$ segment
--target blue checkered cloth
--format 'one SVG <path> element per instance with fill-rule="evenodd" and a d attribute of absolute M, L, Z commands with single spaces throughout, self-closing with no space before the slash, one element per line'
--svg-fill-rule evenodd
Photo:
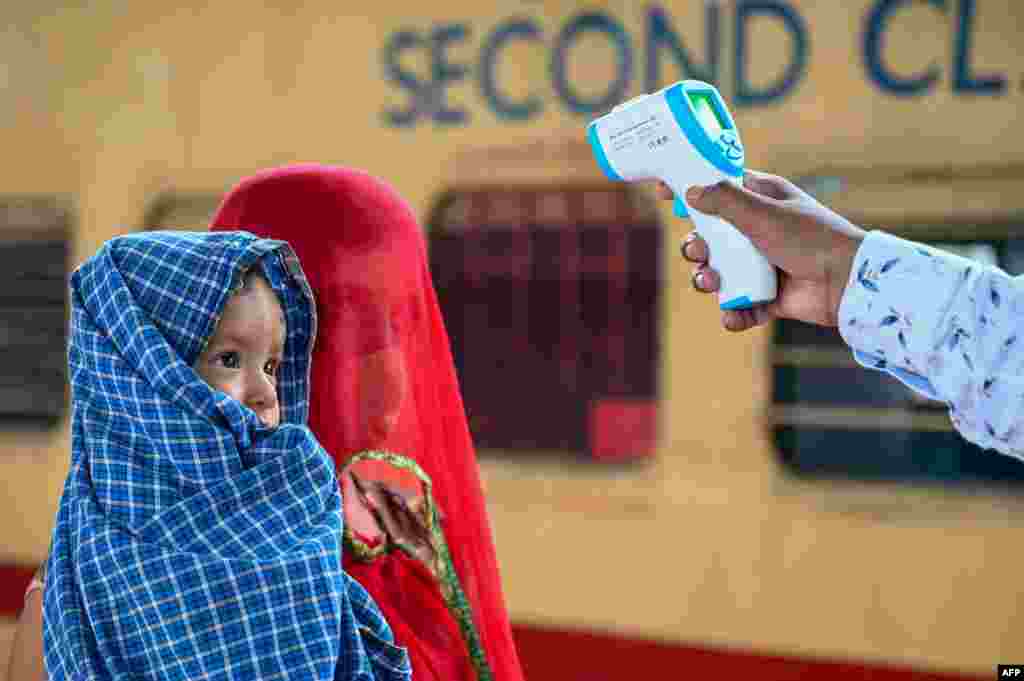
<path fill-rule="evenodd" d="M 44 650 L 50 679 L 189 679 L 407 679 L 411 676 L 407 653 L 393 643 L 392 633 L 368 594 L 342 570 L 342 506 L 333 463 L 307 428 L 310 353 L 317 326 L 312 294 L 291 249 L 283 242 L 259 239 L 244 232 L 205 233 L 152 232 L 113 239 L 73 274 L 69 354 L 72 406 L 72 457 L 54 531 L 44 593 Z M 279 297 L 286 315 L 287 339 L 279 381 L 282 422 L 275 430 L 264 426 L 253 411 L 204 383 L 191 368 L 214 329 L 219 313 L 247 269 L 258 266 Z"/>

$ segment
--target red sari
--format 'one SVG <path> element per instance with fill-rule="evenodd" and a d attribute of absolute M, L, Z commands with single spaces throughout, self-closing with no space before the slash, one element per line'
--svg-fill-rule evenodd
<path fill-rule="evenodd" d="M 226 198 L 212 223 L 214 230 L 244 229 L 260 236 L 288 241 L 297 253 L 316 297 L 319 326 L 312 364 L 310 426 L 327 451 L 335 457 L 345 500 L 346 526 L 345 569 L 371 593 L 391 625 L 397 642 L 409 650 L 415 679 L 433 681 L 522 681 L 522 676 L 509 625 L 478 469 L 444 326 L 433 289 L 422 231 L 409 207 L 389 185 L 359 170 L 317 165 L 298 165 L 265 171 L 242 181 Z"/>

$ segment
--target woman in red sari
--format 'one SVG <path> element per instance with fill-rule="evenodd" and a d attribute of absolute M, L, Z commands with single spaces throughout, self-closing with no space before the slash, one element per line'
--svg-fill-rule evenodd
<path fill-rule="evenodd" d="M 484 497 L 446 333 L 432 285 L 423 234 L 409 206 L 383 181 L 355 169 L 315 165 L 295 165 L 263 172 L 242 181 L 225 199 L 212 223 L 212 230 L 244 230 L 291 243 L 317 297 L 318 329 L 312 364 L 310 428 L 336 461 L 345 501 L 345 569 L 373 595 L 392 628 L 397 642 L 409 650 L 414 679 L 428 681 L 521 681 L 522 676 L 505 608 Z"/>

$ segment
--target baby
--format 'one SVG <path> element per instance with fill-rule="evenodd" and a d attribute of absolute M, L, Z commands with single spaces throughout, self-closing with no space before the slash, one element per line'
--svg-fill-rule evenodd
<path fill-rule="evenodd" d="M 61 501 L 43 585 L 43 651 L 49 679 L 140 677 L 168 679 L 269 677 L 409 679 L 409 662 L 369 595 L 341 569 L 342 512 L 333 463 L 307 428 L 309 364 L 316 322 L 311 292 L 295 256 L 284 242 L 261 239 L 247 233 L 152 232 L 114 239 L 73 274 L 69 362 L 72 391 L 72 463 Z M 34 657 L 31 633 L 15 643 L 28 658 Z"/>
<path fill-rule="evenodd" d="M 209 385 L 250 408 L 265 426 L 276 427 L 280 424 L 280 410 L 277 394 L 277 373 L 283 357 L 285 338 L 285 317 L 279 301 L 266 279 L 257 270 L 249 270 L 243 278 L 243 285 L 226 303 L 214 333 L 193 366 L 197 374 Z"/>
<path fill-rule="evenodd" d="M 227 300 L 213 334 L 193 366 L 197 374 L 211 387 L 222 392 L 252 410 L 264 425 L 275 427 L 280 424 L 280 410 L 277 393 L 277 376 L 284 352 L 286 322 L 280 302 L 267 280 L 257 269 L 251 269 L 243 275 L 241 287 Z M 46 562 L 43 562 L 26 590 L 24 610 L 13 646 L 8 677 L 14 679 L 47 679 L 43 668 L 42 633 L 42 603 L 41 592 L 45 579 Z"/>

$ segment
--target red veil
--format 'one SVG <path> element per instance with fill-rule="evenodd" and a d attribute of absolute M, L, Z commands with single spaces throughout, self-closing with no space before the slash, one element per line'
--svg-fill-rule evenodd
<path fill-rule="evenodd" d="M 294 165 L 262 172 L 244 180 L 229 193 L 211 224 L 214 230 L 244 229 L 260 236 L 288 241 L 296 252 L 316 297 L 319 328 L 312 362 L 310 427 L 342 470 L 368 450 L 397 454 L 416 463 L 393 466 L 389 454 L 365 456 L 355 489 L 351 479 L 341 475 L 346 499 L 346 524 L 355 528 L 362 552 L 346 550 L 344 567 L 372 594 L 390 623 L 398 642 L 409 649 L 415 679 L 486 679 L 522 681 L 522 675 L 510 630 L 478 468 L 444 326 L 432 284 L 423 235 L 411 209 L 390 186 L 367 173 L 347 168 L 316 165 Z M 416 550 L 379 550 L 388 540 L 380 515 L 363 522 L 382 502 L 374 482 L 386 497 L 420 513 L 444 538 L 418 560 Z M 434 502 L 432 514 L 424 510 L 414 488 L 423 483 Z"/>

